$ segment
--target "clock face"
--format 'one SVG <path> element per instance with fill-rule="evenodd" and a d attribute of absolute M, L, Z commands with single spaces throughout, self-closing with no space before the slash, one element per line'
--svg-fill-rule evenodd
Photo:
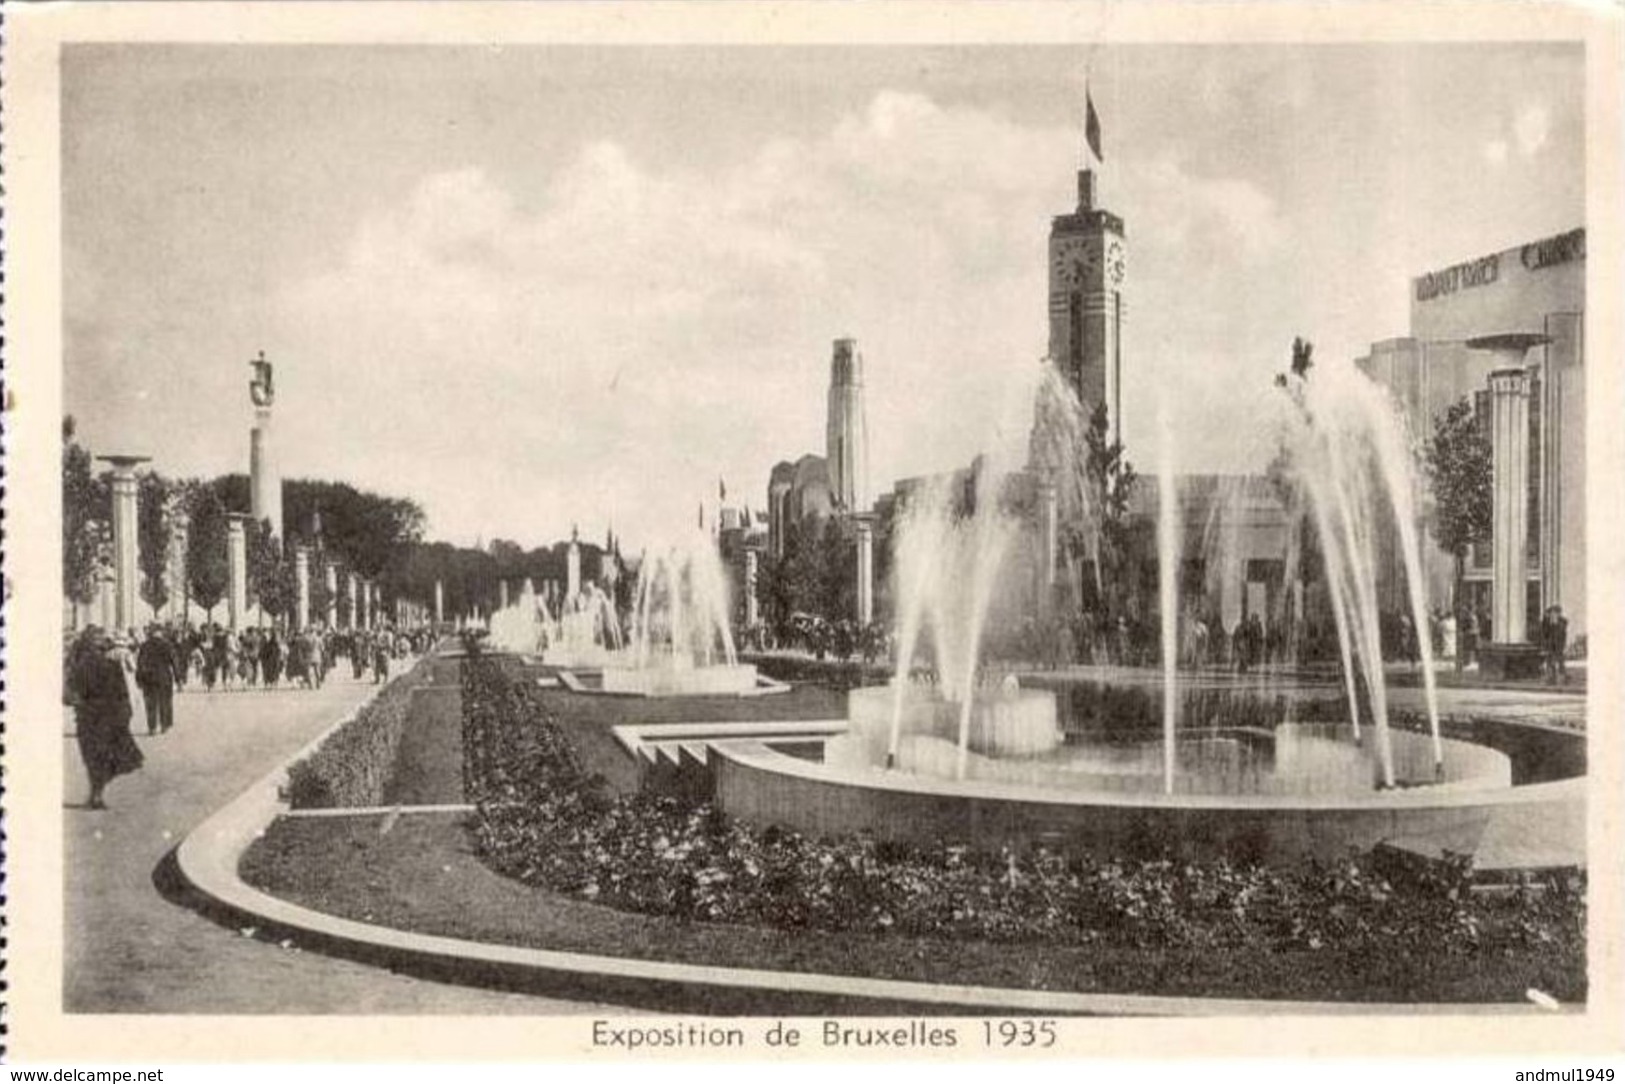
<path fill-rule="evenodd" d="M 1100 261 L 1099 252 L 1095 247 L 1086 243 L 1073 243 L 1056 247 L 1052 259 L 1052 276 L 1059 288 L 1070 289 L 1083 285 L 1098 269 Z"/>
<path fill-rule="evenodd" d="M 1111 285 L 1118 288 L 1122 285 L 1126 272 L 1125 248 L 1120 241 L 1114 240 L 1108 246 L 1106 258 L 1107 271 Z"/>

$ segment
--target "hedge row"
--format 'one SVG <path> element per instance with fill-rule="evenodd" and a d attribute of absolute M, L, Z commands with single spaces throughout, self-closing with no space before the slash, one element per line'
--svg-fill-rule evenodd
<path fill-rule="evenodd" d="M 354 716 L 331 733 L 314 752 L 289 767 L 287 795 L 293 809 L 370 807 L 380 805 L 395 769 L 396 757 L 414 688 L 426 682 L 426 659 L 384 686 L 379 694 L 359 708 Z"/>
<path fill-rule="evenodd" d="M 1468 861 L 1424 862 L 1371 852 L 1336 863 L 1275 867 L 1227 861 L 1128 861 L 1056 853 L 1045 849 L 980 851 L 959 845 L 920 847 L 859 838 L 821 839 L 735 821 L 710 805 L 648 795 L 619 797 L 583 770 L 567 738 L 546 714 L 532 688 L 511 682 L 485 660 L 471 659 L 464 664 L 463 697 L 469 792 L 478 805 L 477 843 L 484 860 L 499 872 L 527 883 L 641 913 L 780 928 L 975 939 L 985 941 L 1136 947 L 1256 948 L 1261 951 L 1338 949 L 1413 956 L 1417 969 L 1443 954 L 1472 954 L 1484 958 L 1532 952 L 1573 963 L 1570 973 L 1584 985 L 1585 878 L 1579 871 L 1530 879 L 1509 893 L 1474 893 Z"/>

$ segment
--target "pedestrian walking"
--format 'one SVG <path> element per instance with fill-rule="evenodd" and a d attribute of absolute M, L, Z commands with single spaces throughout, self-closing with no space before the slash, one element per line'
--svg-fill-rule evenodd
<path fill-rule="evenodd" d="M 111 780 L 141 767 L 144 759 L 130 732 L 132 706 L 124 671 L 113 641 L 97 626 L 89 626 L 75 646 L 67 671 L 67 701 L 75 710 L 76 740 L 89 782 L 88 809 L 105 809 L 104 790 Z"/>
<path fill-rule="evenodd" d="M 136 655 L 135 674 L 145 708 L 148 735 L 162 734 L 172 728 L 173 716 L 174 674 L 176 666 L 173 650 L 156 625 L 151 625 Z"/>

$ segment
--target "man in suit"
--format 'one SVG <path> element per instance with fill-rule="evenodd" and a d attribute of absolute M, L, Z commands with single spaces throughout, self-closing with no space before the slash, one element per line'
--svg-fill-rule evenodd
<path fill-rule="evenodd" d="M 171 729 L 173 718 L 173 694 L 177 663 L 174 649 L 157 625 L 149 625 L 145 639 L 138 649 L 136 659 L 136 681 L 141 691 L 145 707 L 149 735 L 164 733 Z"/>

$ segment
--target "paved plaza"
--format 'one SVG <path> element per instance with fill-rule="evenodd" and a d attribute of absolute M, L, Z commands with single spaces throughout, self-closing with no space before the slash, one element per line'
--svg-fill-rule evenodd
<path fill-rule="evenodd" d="M 154 879 L 167 853 L 196 825 L 375 692 L 373 684 L 336 676 L 323 689 L 177 695 L 174 730 L 150 739 L 139 717 L 135 729 L 147 763 L 139 772 L 117 779 L 108 789 L 108 812 L 84 810 L 85 783 L 68 716 L 65 732 L 65 918 L 72 935 L 65 940 L 64 1010 L 79 1013 L 173 1013 L 560 1014 L 589 1012 L 601 1007 L 422 981 L 376 968 L 281 946 L 220 925 L 164 897 Z"/>

